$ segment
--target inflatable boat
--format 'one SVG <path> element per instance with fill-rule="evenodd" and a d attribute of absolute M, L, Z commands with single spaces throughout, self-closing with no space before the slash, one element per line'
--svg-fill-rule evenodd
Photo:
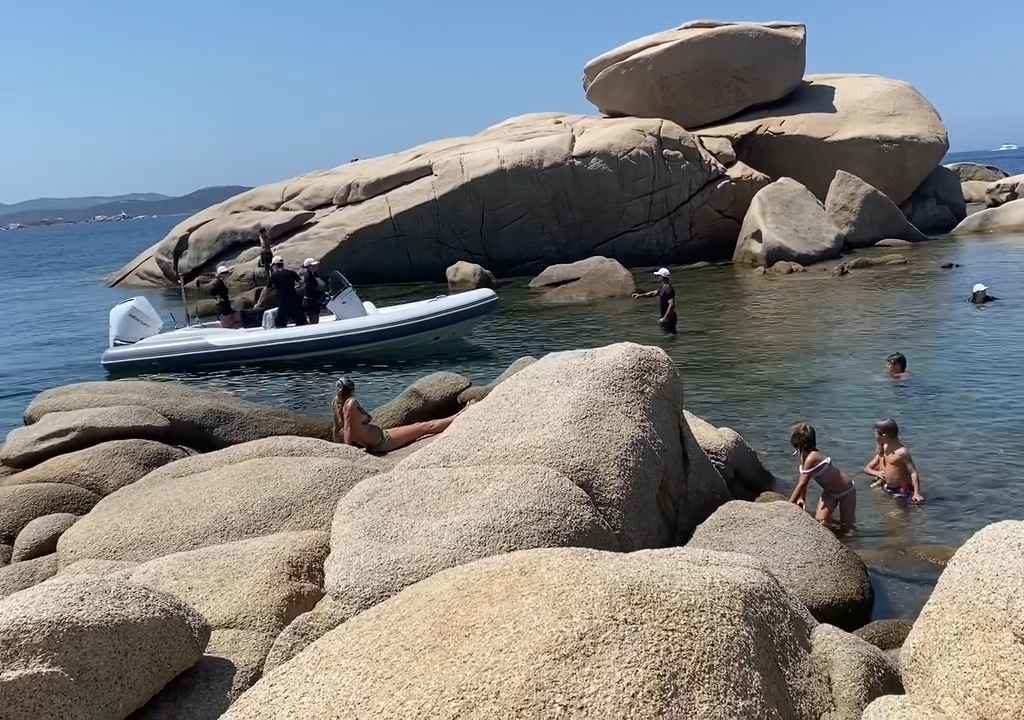
<path fill-rule="evenodd" d="M 276 328 L 274 324 L 276 309 L 264 312 L 261 327 L 230 329 L 222 328 L 219 322 L 197 324 L 164 332 L 162 318 L 145 297 L 133 297 L 118 304 L 110 312 L 109 348 L 102 354 L 101 363 L 110 373 L 189 369 L 202 366 L 238 364 L 321 355 L 363 355 L 433 343 L 464 336 L 474 324 L 496 308 L 497 296 L 492 289 L 479 289 L 431 299 L 379 308 L 361 300 L 353 287 L 339 272 L 331 276 L 331 300 L 327 304 L 330 315 L 322 316 L 318 324 Z"/>

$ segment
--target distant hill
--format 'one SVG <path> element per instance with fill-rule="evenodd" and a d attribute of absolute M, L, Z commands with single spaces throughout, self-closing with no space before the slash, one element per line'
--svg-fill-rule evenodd
<path fill-rule="evenodd" d="M 134 193 L 125 195 L 109 196 L 95 196 L 64 198 L 40 198 L 9 204 L 0 203 L 0 217 L 14 213 L 37 211 L 48 212 L 85 208 L 112 202 L 121 202 L 134 200 L 145 201 L 155 201 L 167 199 L 170 197 L 156 193 Z"/>
<path fill-rule="evenodd" d="M 59 218 L 69 221 L 87 220 L 97 215 L 117 215 L 123 211 L 129 215 L 165 215 L 197 212 L 251 188 L 244 186 L 216 186 L 203 188 L 179 197 L 170 197 L 153 194 L 140 194 L 120 196 L 116 198 L 100 198 L 103 202 L 76 207 L 66 207 L 59 210 L 43 209 L 34 209 L 9 212 L 5 209 L 0 209 L 0 224 L 18 223 L 27 224 Z M 56 202 L 69 202 L 73 199 L 55 199 Z M 47 199 L 25 201 L 31 203 L 42 202 Z M 5 208 L 16 207 L 11 205 Z"/>

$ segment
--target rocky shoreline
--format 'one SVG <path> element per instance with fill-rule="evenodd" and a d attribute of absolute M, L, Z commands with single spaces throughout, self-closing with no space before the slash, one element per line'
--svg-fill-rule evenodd
<path fill-rule="evenodd" d="M 685 412 L 682 384 L 663 350 L 627 343 L 519 360 L 493 384 L 477 385 L 454 372 L 428 375 L 372 413 L 386 427 L 444 415 L 473 401 L 444 434 L 384 457 L 328 442 L 328 423 L 169 382 L 117 381 L 59 387 L 37 396 L 0 451 L 0 686 L 9 718 L 421 717 L 480 716 L 906 718 L 1017 717 L 1024 695 L 1014 670 L 1022 659 L 1014 601 L 1024 589 L 1024 522 L 1003 522 L 982 530 L 953 556 L 916 622 L 870 621 L 875 596 L 864 561 L 806 514 L 772 492 L 775 480 L 740 435 Z"/>

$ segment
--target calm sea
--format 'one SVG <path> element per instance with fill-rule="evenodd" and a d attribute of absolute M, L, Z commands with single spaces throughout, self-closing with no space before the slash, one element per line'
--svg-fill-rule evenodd
<path fill-rule="evenodd" d="M 233 391 L 247 399 L 326 415 L 335 377 L 342 372 L 355 376 L 367 407 L 385 401 L 420 376 L 439 369 L 454 370 L 486 383 L 519 356 L 628 340 L 661 346 L 673 357 L 684 379 L 687 405 L 694 413 L 741 431 L 788 488 L 792 484 L 794 461 L 787 446 L 788 426 L 803 419 L 817 425 L 822 448 L 851 476 L 864 464 L 873 449 L 872 422 L 882 416 L 896 417 L 923 473 L 926 506 L 911 507 L 867 489 L 867 478 L 859 476 L 859 534 L 848 542 L 868 559 L 882 596 L 875 614 L 916 614 L 940 570 L 908 552 L 925 544 L 957 545 L 982 526 L 997 520 L 1024 517 L 1024 423 L 1021 355 L 1024 351 L 1024 235 L 940 240 L 906 249 L 911 265 L 834 278 L 820 271 L 770 279 L 726 266 L 678 272 L 675 281 L 681 312 L 680 335 L 669 340 L 657 331 L 654 301 L 611 301 L 584 307 L 552 307 L 537 303 L 521 281 L 502 286 L 500 311 L 477 328 L 468 340 L 428 355 L 349 364 L 342 359 L 150 377 Z M 98 360 L 106 344 L 108 308 L 131 293 L 104 288 L 101 277 L 159 238 L 180 219 L 169 217 L 110 224 L 56 226 L 0 233 L 0 304 L 8 309 L 0 371 L 0 432 L 19 425 L 22 411 L 36 393 L 59 384 L 106 378 Z M 364 298 L 385 304 L 443 293 L 441 284 L 359 288 Z M 909 356 L 911 379 L 897 383 L 884 377 L 884 357 L 897 349 Z M 972 159 L 1024 173 L 1024 153 L 969 155 Z M 1001 301 L 980 309 L 966 302 L 971 284 L 986 282 Z M 160 309 L 182 315 L 176 291 L 150 295 Z"/>

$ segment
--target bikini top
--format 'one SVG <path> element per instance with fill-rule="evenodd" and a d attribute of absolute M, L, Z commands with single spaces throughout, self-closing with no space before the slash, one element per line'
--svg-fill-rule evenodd
<path fill-rule="evenodd" d="M 812 468 L 804 469 L 798 465 L 799 474 L 803 475 L 807 475 L 812 479 L 819 474 L 829 466 L 831 465 L 831 457 L 827 457 Z"/>

